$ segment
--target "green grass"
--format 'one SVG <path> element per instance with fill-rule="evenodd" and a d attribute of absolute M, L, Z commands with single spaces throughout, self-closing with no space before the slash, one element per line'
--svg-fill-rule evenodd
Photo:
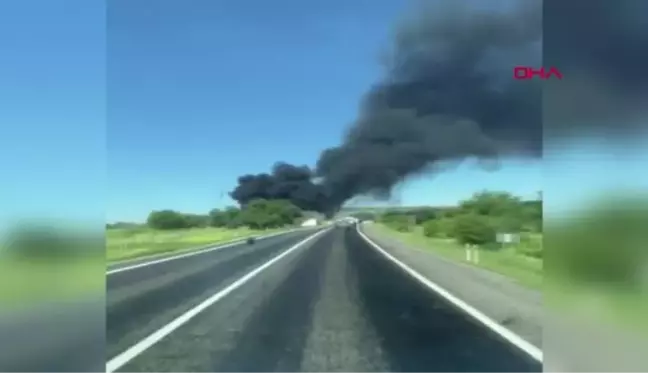
<path fill-rule="evenodd" d="M 102 255 L 93 255 L 83 257 L 71 256 L 67 258 L 52 258 L 0 256 L 0 304 L 8 307 L 37 305 L 43 302 L 77 298 L 87 295 L 101 295 L 105 292 L 106 264 Z M 230 229 L 213 228 L 193 229 L 178 231 L 157 231 L 144 228 L 130 228 L 128 229 L 111 229 L 106 231 L 106 260 L 110 262 L 175 252 L 181 252 L 227 241 L 277 232 L 286 229 L 260 230 L 252 230 L 248 228 Z"/>
<path fill-rule="evenodd" d="M 467 262 L 465 258 L 465 251 L 463 247 L 452 239 L 442 238 L 433 238 L 425 237 L 420 226 L 415 227 L 411 232 L 398 232 L 382 224 L 372 224 L 372 228 L 397 238 L 404 242 L 420 248 L 432 251 L 448 259 L 484 268 L 491 271 L 496 272 L 511 278 L 522 285 L 535 289 L 542 289 L 543 280 L 543 260 L 520 254 L 519 251 L 527 247 L 513 247 L 497 250 L 487 250 L 483 249 L 479 251 L 479 263 Z M 529 244 L 538 244 L 537 240 L 541 240 L 541 235 L 536 235 Z"/>
<path fill-rule="evenodd" d="M 106 231 L 106 261 L 113 262 L 162 254 L 186 251 L 209 245 L 243 238 L 251 236 L 262 235 L 284 230 L 285 228 L 266 230 L 252 230 L 248 228 L 227 229 L 223 228 L 203 228 L 169 231 L 159 231 L 146 228 L 140 229 L 111 229 Z"/>
<path fill-rule="evenodd" d="M 557 276 L 547 276 L 545 280 L 542 260 L 533 258 L 520 254 L 520 252 L 531 251 L 528 246 L 513 247 L 497 251 L 481 250 L 479 264 L 466 262 L 464 249 L 452 239 L 430 238 L 424 236 L 420 226 L 409 232 L 398 232 L 382 224 L 374 223 L 371 228 L 389 235 L 417 247 L 431 251 L 451 260 L 481 267 L 504 275 L 529 288 L 542 290 L 548 305 L 566 313 L 570 312 L 602 323 L 606 323 L 648 334 L 648 295 L 616 287 L 578 284 Z M 536 234 L 529 239 L 525 245 L 542 245 L 542 235 Z"/>
<path fill-rule="evenodd" d="M 555 276 L 548 276 L 545 286 L 545 303 L 551 308 L 558 310 L 562 313 L 575 315 L 604 324 L 611 324 L 632 331 L 648 335 L 648 298 L 648 294 L 617 287 L 577 283 Z"/>
<path fill-rule="evenodd" d="M 0 304 L 7 307 L 27 305 L 45 301 L 57 301 L 76 298 L 87 295 L 103 295 L 105 290 L 105 265 L 102 258 L 87 258 L 83 259 L 73 258 L 63 261 L 51 261 L 9 258 L 1 258 L 0 263 Z"/>

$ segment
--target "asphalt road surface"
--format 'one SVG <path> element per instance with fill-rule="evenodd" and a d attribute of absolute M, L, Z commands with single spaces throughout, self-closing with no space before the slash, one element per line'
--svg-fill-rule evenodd
<path fill-rule="evenodd" d="M 238 245 L 207 253 L 112 274 L 108 276 L 107 347 L 109 365 L 120 371 L 516 371 L 542 371 L 542 365 L 409 276 L 366 242 L 353 227 L 337 227 L 325 231 L 297 248 L 293 246 L 312 235 L 313 231 L 292 233 L 259 241 L 253 245 Z M 203 301 L 229 287 L 231 291 L 180 324 L 176 321 Z M 288 250 L 280 259 L 232 289 L 231 285 L 255 269 Z M 149 344 L 141 342 L 162 329 L 167 331 L 166 335 Z M 178 326 L 169 332 L 169 322 Z"/>

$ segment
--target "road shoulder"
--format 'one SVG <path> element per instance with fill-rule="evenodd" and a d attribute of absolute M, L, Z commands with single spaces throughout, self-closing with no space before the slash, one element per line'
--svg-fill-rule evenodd
<path fill-rule="evenodd" d="M 464 301 L 537 347 L 542 348 L 542 331 L 543 313 L 542 294 L 538 291 L 525 288 L 502 275 L 479 268 L 448 260 L 428 250 L 423 250 L 403 242 L 397 238 L 373 228 L 369 225 L 362 225 L 361 231 L 386 251 L 430 280 Z"/>

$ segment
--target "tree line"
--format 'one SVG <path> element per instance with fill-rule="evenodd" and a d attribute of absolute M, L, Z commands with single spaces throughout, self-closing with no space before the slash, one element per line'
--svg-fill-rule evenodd
<path fill-rule="evenodd" d="M 603 198 L 599 204 L 589 206 L 574 216 L 543 227 L 542 195 L 536 200 L 523 200 L 508 193 L 484 191 L 476 194 L 452 207 L 425 207 L 378 212 L 362 211 L 350 214 L 358 219 L 378 221 L 398 231 L 407 232 L 416 230 L 429 237 L 454 239 L 462 243 L 479 245 L 486 248 L 498 248 L 495 243 L 497 233 L 519 233 L 521 239 L 548 231 L 551 238 L 545 270 L 553 276 L 561 276 L 580 281 L 599 281 L 636 286 L 646 283 L 645 277 L 648 259 L 643 243 L 647 242 L 648 236 L 648 198 Z M 261 229 L 292 224 L 305 218 L 306 213 L 288 201 L 274 200 L 254 200 L 241 208 L 233 207 L 214 209 L 205 215 L 187 214 L 169 210 L 151 212 L 144 226 L 156 229 L 178 229 L 207 226 L 233 228 L 244 226 Z M 522 254 L 537 258 L 545 258 L 542 241 L 524 242 L 515 250 L 522 250 Z M 142 227 L 132 223 L 116 223 L 107 225 L 107 229 Z M 21 237 L 35 237 L 30 233 Z M 48 237 L 47 242 L 55 242 Z"/>
<path fill-rule="evenodd" d="M 145 225 L 150 228 L 158 230 L 170 230 L 213 227 L 229 228 L 248 227 L 252 229 L 263 229 L 276 228 L 294 224 L 304 218 L 305 213 L 291 202 L 286 200 L 274 200 L 256 199 L 240 207 L 231 206 L 223 209 L 213 209 L 207 214 L 190 214 L 168 209 L 149 212 Z M 106 225 L 106 229 L 134 228 L 142 225 L 120 222 Z"/>
<path fill-rule="evenodd" d="M 637 291 L 648 289 L 648 251 L 644 249 L 648 238 L 648 199 L 643 195 L 606 195 L 570 215 L 543 223 L 542 195 L 536 200 L 526 201 L 504 192 L 481 192 L 451 208 L 419 208 L 406 211 L 389 211 L 380 214 L 365 212 L 355 214 L 356 218 L 376 220 L 399 232 L 421 231 L 424 236 L 454 239 L 460 243 L 478 245 L 485 249 L 497 249 L 502 247 L 496 243 L 497 233 L 518 233 L 522 244 L 514 246 L 517 253 L 536 258 L 546 259 L 543 266 L 546 275 L 553 279 L 564 280 L 575 283 L 583 283 L 610 286 L 614 289 Z M 547 230 L 548 250 L 544 250 L 544 240 L 539 235 Z"/>
<path fill-rule="evenodd" d="M 395 230 L 402 232 L 409 232 L 420 226 L 424 235 L 428 237 L 453 238 L 463 244 L 477 245 L 487 247 L 495 247 L 498 233 L 511 233 L 515 234 L 532 233 L 540 233 L 542 229 L 542 200 L 525 201 L 507 192 L 498 192 L 484 191 L 475 194 L 470 198 L 460 202 L 458 206 L 442 208 L 428 207 L 417 208 L 407 211 L 388 211 L 381 214 L 375 214 L 364 212 L 354 214 L 355 218 L 377 220 Z M 542 245 L 528 247 L 529 252 L 524 254 L 536 257 L 542 257 Z"/>

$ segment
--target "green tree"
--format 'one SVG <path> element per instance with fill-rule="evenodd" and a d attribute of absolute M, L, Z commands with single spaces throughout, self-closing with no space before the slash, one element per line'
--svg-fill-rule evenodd
<path fill-rule="evenodd" d="M 241 215 L 242 209 L 232 206 L 226 208 L 224 212 L 226 221 L 226 228 L 236 228 L 240 227 L 245 224 L 242 222 Z"/>
<path fill-rule="evenodd" d="M 402 232 L 406 232 L 411 231 L 412 227 L 414 224 L 414 220 L 413 216 L 411 216 L 401 213 L 394 213 L 396 214 L 391 214 L 383 218 L 383 222 L 388 226 L 397 231 Z"/>
<path fill-rule="evenodd" d="M 440 209 L 439 214 L 439 218 L 448 219 L 452 219 L 461 213 L 460 209 L 456 207 L 452 207 L 450 208 L 446 208 Z"/>
<path fill-rule="evenodd" d="M 475 194 L 470 198 L 461 202 L 459 209 L 462 214 L 470 214 L 488 217 L 491 225 L 497 232 L 503 232 L 539 231 L 541 224 L 541 202 L 526 202 L 515 196 L 506 192 L 498 192 L 484 191 Z"/>
<path fill-rule="evenodd" d="M 188 223 L 185 215 L 179 212 L 171 210 L 161 210 L 159 211 L 152 211 L 149 215 L 147 219 L 147 225 L 154 229 L 164 230 L 179 229 L 188 228 Z"/>
<path fill-rule="evenodd" d="M 413 211 L 413 214 L 415 218 L 415 224 L 423 224 L 423 223 L 437 218 L 438 217 L 438 213 L 437 209 L 430 207 L 424 207 L 426 208 L 421 208 Z"/>
<path fill-rule="evenodd" d="M 407 216 L 402 212 L 393 210 L 389 210 L 380 215 L 380 221 L 386 224 L 396 220 L 402 220 L 404 216 Z"/>
<path fill-rule="evenodd" d="M 283 224 L 291 224 L 304 215 L 301 209 L 291 202 L 286 200 L 270 200 L 269 203 L 271 212 L 277 214 L 280 218 Z"/>
<path fill-rule="evenodd" d="M 525 233 L 520 236 L 520 245 L 517 245 L 515 249 L 517 253 L 530 257 L 541 259 L 544 257 L 544 253 L 543 238 L 541 234 L 535 234 Z"/>
<path fill-rule="evenodd" d="M 106 229 L 132 229 L 137 228 L 142 225 L 137 223 L 123 222 L 116 222 L 114 223 L 110 223 L 106 224 Z"/>
<path fill-rule="evenodd" d="M 541 232 L 543 227 L 543 209 L 541 200 L 535 200 L 533 201 L 524 201 L 522 204 L 522 212 L 524 225 L 528 230 L 537 232 Z"/>
<path fill-rule="evenodd" d="M 454 218 L 444 218 L 446 217 L 439 219 L 436 220 L 438 228 L 439 235 L 446 236 L 444 237 L 452 238 L 456 236 L 455 233 L 455 222 Z"/>
<path fill-rule="evenodd" d="M 552 223 L 551 234 L 546 239 L 546 269 L 551 272 L 555 272 L 572 280 L 627 287 L 629 289 L 639 289 L 643 280 L 639 277 L 645 274 L 648 252 L 645 244 L 648 240 L 648 198 L 641 196 L 612 194 L 601 199 L 586 207 L 571 219 Z"/>
<path fill-rule="evenodd" d="M 426 221 L 422 224 L 423 228 L 423 232 L 426 237 L 438 237 L 441 233 L 440 227 L 439 220 L 430 220 Z"/>
<path fill-rule="evenodd" d="M 37 224 L 28 224 L 15 227 L 9 231 L 3 254 L 8 254 L 15 257 L 37 261 L 60 260 L 67 260 L 85 254 L 96 253 L 89 250 L 93 245 L 89 245 L 90 241 L 80 239 L 82 236 L 66 230 Z"/>
<path fill-rule="evenodd" d="M 188 228 L 202 228 L 206 227 L 210 225 L 210 216 L 208 215 L 192 214 L 185 214 L 186 223 Z"/>
<path fill-rule="evenodd" d="M 507 215 L 503 216 L 489 217 L 489 219 L 493 228 L 500 232 L 520 232 L 523 228 L 523 221 L 521 218 L 514 215 Z"/>
<path fill-rule="evenodd" d="M 463 244 L 478 245 L 483 245 L 495 242 L 496 233 L 487 217 L 474 214 L 467 214 L 456 217 L 455 226 L 454 233 L 458 241 Z"/>
<path fill-rule="evenodd" d="M 215 227 L 225 227 L 227 226 L 229 217 L 226 211 L 220 209 L 214 208 L 209 213 L 209 222 L 210 226 Z"/>
<path fill-rule="evenodd" d="M 241 210 L 240 217 L 241 223 L 255 229 L 275 228 L 294 223 L 295 220 L 302 216 L 301 210 L 296 206 L 290 202 L 285 200 L 270 200 L 258 199 L 250 202 Z"/>
<path fill-rule="evenodd" d="M 494 217 L 501 217 L 505 216 L 520 219 L 521 217 L 522 205 L 522 201 L 518 198 L 507 192 L 499 192 L 483 191 L 474 194 L 471 198 L 465 200 L 460 203 L 460 209 L 462 213 L 469 213 Z"/>

